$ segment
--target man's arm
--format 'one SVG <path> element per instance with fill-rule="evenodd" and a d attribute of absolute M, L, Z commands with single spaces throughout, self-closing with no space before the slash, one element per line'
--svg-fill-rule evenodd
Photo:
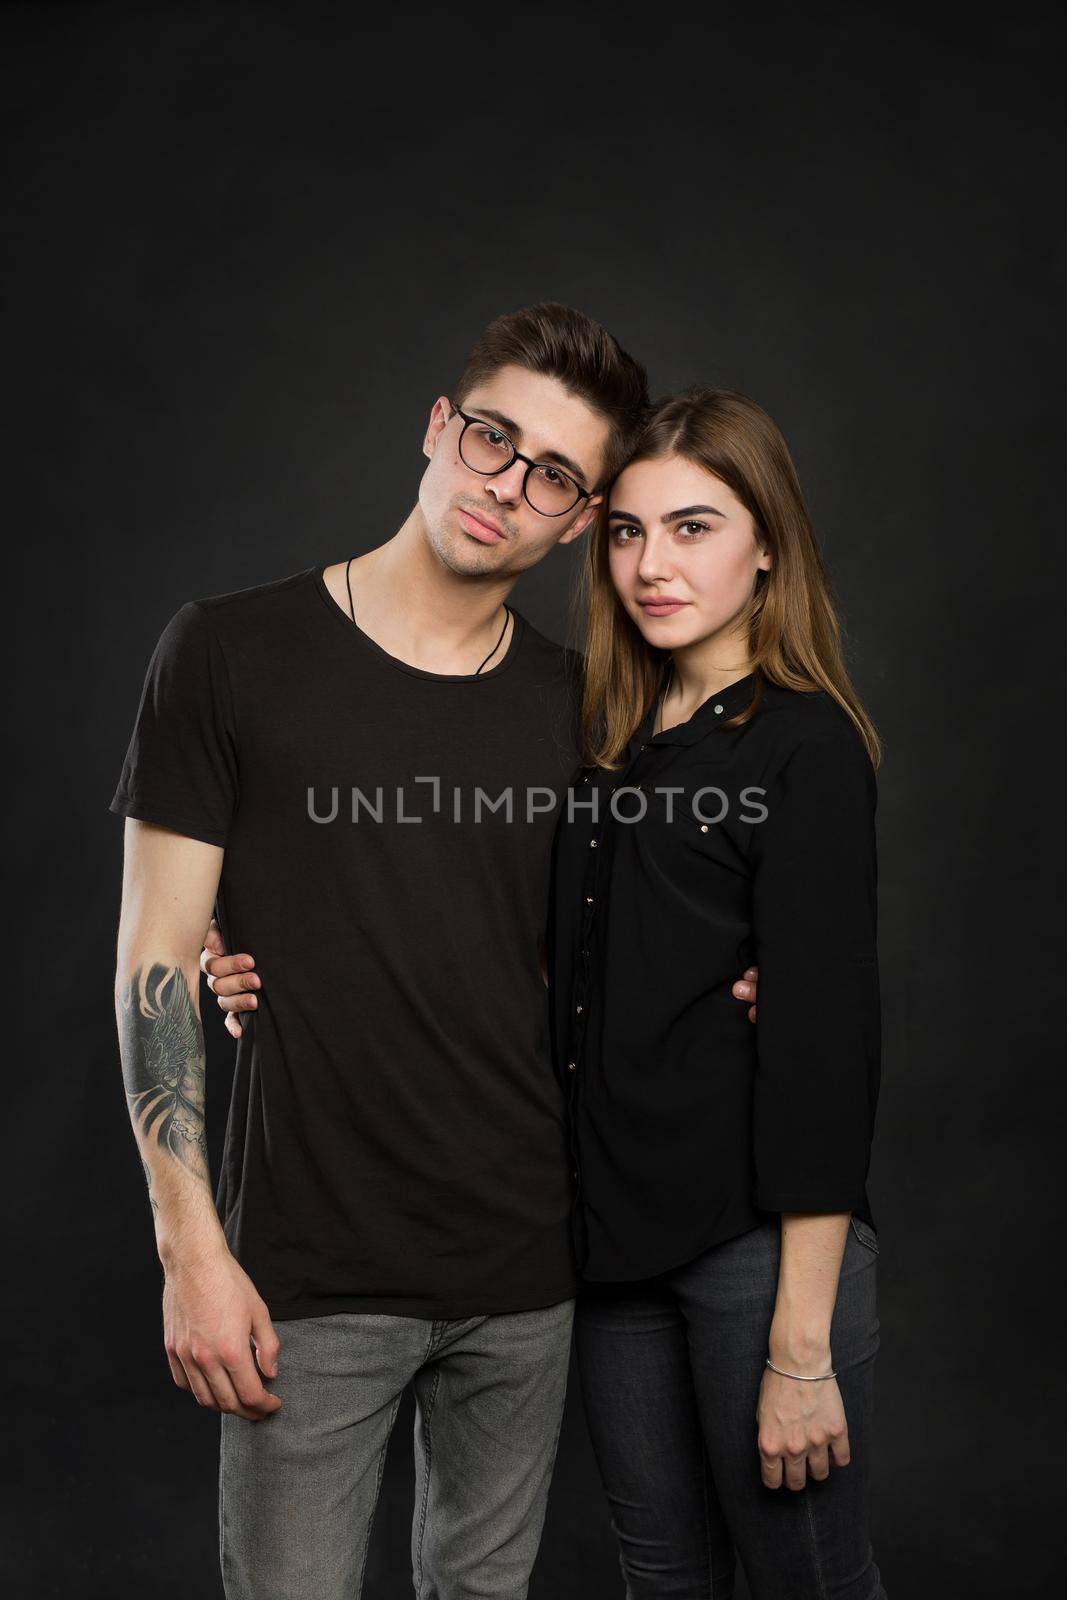
<path fill-rule="evenodd" d="M 257 1421 L 282 1403 L 264 1387 L 252 1356 L 249 1340 L 254 1340 L 261 1371 L 274 1376 L 278 1343 L 266 1306 L 229 1250 L 214 1206 L 205 1133 L 205 1058 L 198 1004 L 198 957 L 216 893 L 223 859 L 223 849 L 146 823 L 128 820 L 115 988 L 120 1050 L 129 1113 L 148 1185 L 159 1257 L 164 1269 L 164 1342 L 175 1383 L 193 1392 L 200 1404 Z"/>
<path fill-rule="evenodd" d="M 251 953 L 227 954 L 218 924 L 213 921 L 208 929 L 200 959 L 200 965 L 219 1006 L 225 1015 L 225 1026 L 234 1038 L 240 1038 L 243 1030 L 237 1013 L 256 1010 L 258 1006 L 256 992 L 261 986 L 261 980 L 254 971 L 255 959 Z M 756 999 L 758 984 L 758 968 L 750 967 L 732 987 L 732 993 L 737 999 L 748 1002 L 748 1018 L 754 1024 L 756 1020 Z M 543 940 L 539 939 L 539 956 L 542 979 L 548 985 L 547 959 Z"/>

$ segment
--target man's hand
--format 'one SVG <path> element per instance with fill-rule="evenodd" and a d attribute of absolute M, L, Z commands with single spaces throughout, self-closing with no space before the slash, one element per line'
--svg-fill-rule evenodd
<path fill-rule="evenodd" d="M 758 983 L 758 968 L 754 966 L 746 969 L 742 979 L 732 986 L 732 994 L 738 999 L 751 1001 L 748 1012 L 749 1020 L 754 1024 L 756 1020 L 756 998 Z"/>
<path fill-rule="evenodd" d="M 276 1377 L 279 1342 L 266 1305 L 228 1248 L 213 1243 L 202 1252 L 190 1253 L 166 1265 L 163 1300 L 164 1342 L 171 1373 L 178 1387 L 192 1392 L 200 1405 L 252 1421 L 264 1419 L 280 1408 L 282 1400 L 264 1387 L 260 1374 Z M 254 1359 L 250 1339 L 256 1345 Z"/>
<path fill-rule="evenodd" d="M 762 1482 L 773 1490 L 785 1485 L 792 1490 L 804 1489 L 807 1474 L 816 1481 L 828 1478 L 831 1462 L 841 1468 L 851 1461 L 844 1407 L 837 1382 L 833 1377 L 816 1383 L 798 1381 L 765 1368 L 757 1407 L 758 1443 Z M 828 1362 L 811 1364 L 813 1376 L 821 1365 L 824 1371 Z"/>
<path fill-rule="evenodd" d="M 253 970 L 255 963 L 252 955 L 245 953 L 232 956 L 226 954 L 225 947 L 218 924 L 213 919 L 207 932 L 200 958 L 200 966 L 206 977 L 208 985 L 225 1015 L 225 1028 L 236 1039 L 242 1036 L 242 1026 L 237 1013 L 256 1010 L 258 1002 L 254 991 L 260 987 L 261 980 Z"/>

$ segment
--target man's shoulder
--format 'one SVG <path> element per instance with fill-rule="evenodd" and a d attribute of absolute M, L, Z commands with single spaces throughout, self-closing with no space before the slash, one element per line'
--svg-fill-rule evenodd
<path fill-rule="evenodd" d="M 522 641 L 531 658 L 557 671 L 570 682 L 579 683 L 584 663 L 584 656 L 580 651 L 550 638 L 531 623 L 524 613 L 516 611 L 516 616 L 521 619 L 524 631 Z"/>
<path fill-rule="evenodd" d="M 239 590 L 197 598 L 187 603 L 210 622 L 220 625 L 246 623 L 254 627 L 261 619 L 275 618 L 279 612 L 303 603 L 314 584 L 315 568 L 308 568 L 281 578 Z"/>

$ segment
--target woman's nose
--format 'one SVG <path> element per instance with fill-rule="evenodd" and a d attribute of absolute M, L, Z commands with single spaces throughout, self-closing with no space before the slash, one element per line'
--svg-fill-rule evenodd
<path fill-rule="evenodd" d="M 650 583 L 667 579 L 671 571 L 667 551 L 662 541 L 655 533 L 651 535 L 646 533 L 637 570 L 642 581 Z"/>

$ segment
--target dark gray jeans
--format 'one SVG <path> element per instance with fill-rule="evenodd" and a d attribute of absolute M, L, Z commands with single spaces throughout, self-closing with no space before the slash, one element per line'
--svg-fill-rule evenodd
<path fill-rule="evenodd" d="M 280 1411 L 255 1423 L 224 1413 L 221 1419 L 219 1494 L 220 1559 L 227 1600 L 356 1600 L 361 1593 L 371 1526 L 390 1434 L 403 1391 L 410 1381 L 416 1400 L 415 1449 L 416 1496 L 412 1540 L 413 1582 L 418 1600 L 467 1600 L 473 1596 L 524 1600 L 542 1529 L 548 1489 L 557 1449 L 566 1386 L 574 1301 L 547 1308 L 447 1322 L 388 1315 L 341 1314 L 275 1321 L 280 1340 L 279 1375 L 270 1385 L 283 1402 Z"/>
<path fill-rule="evenodd" d="M 873 1367 L 879 1342 L 876 1302 L 877 1236 L 854 1217 L 847 1236 L 831 1331 L 831 1351 L 849 1429 L 851 1462 L 799 1491 L 765 1488 L 760 1475 L 755 1414 L 776 1295 L 780 1249 L 780 1222 L 775 1218 L 740 1237 L 715 1247 L 680 1269 L 640 1284 L 582 1289 L 575 1318 L 576 1347 L 589 1428 L 613 1516 L 629 1600 L 671 1596 L 694 1600 L 729 1600 L 734 1592 L 735 1557 L 739 1556 L 754 1600 L 886 1600 L 868 1532 Z"/>

